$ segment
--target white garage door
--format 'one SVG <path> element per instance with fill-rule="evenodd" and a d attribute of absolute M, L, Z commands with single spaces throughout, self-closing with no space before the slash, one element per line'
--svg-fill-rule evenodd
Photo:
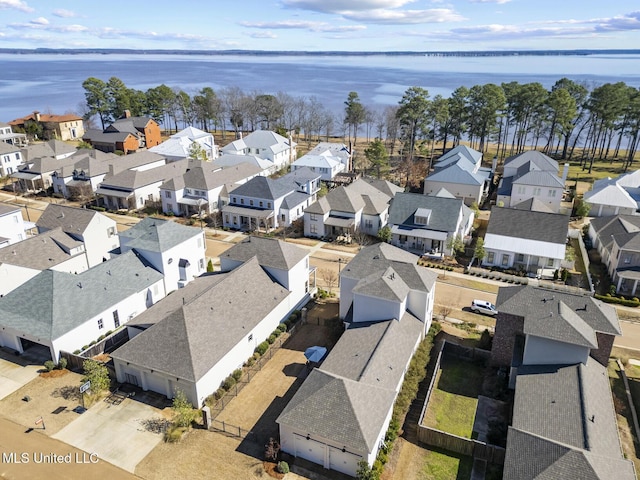
<path fill-rule="evenodd" d="M 167 394 L 166 389 L 166 384 L 165 379 L 156 375 L 152 373 L 145 373 L 146 380 L 147 384 L 147 389 L 161 394 L 166 395 Z"/>
<path fill-rule="evenodd" d="M 329 455 L 330 469 L 344 473 L 348 475 L 355 476 L 358 468 L 358 463 L 362 458 L 361 456 L 353 454 L 349 452 L 341 452 L 343 451 L 332 447 L 329 447 Z"/>
<path fill-rule="evenodd" d="M 15 335 L 12 335 L 8 333 L 0 331 L 0 346 L 5 346 L 10 348 L 15 349 L 17 348 L 16 343 L 16 339 Z"/>
<path fill-rule="evenodd" d="M 322 443 L 315 441 L 312 439 L 307 440 L 306 437 L 295 435 L 296 451 L 296 456 L 300 457 L 320 465 L 324 466 L 325 451 L 326 445 Z"/>

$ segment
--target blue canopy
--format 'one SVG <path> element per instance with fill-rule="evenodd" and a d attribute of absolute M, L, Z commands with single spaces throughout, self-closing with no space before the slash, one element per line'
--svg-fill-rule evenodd
<path fill-rule="evenodd" d="M 327 350 L 325 347 L 317 346 L 313 346 L 306 349 L 304 354 L 308 361 L 316 363 L 323 359 L 326 354 Z"/>

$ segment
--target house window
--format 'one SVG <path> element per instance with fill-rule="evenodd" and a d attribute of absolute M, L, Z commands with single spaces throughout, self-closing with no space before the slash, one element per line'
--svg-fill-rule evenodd
<path fill-rule="evenodd" d="M 284 222 L 285 222 L 285 214 L 281 214 L 281 221 Z"/>
<path fill-rule="evenodd" d="M 203 258 L 202 257 L 199 261 L 199 268 L 200 270 L 204 270 L 205 268 L 204 261 L 206 260 Z"/>
<path fill-rule="evenodd" d="M 554 259 L 553 258 L 549 258 L 547 261 L 547 267 L 553 267 L 554 263 Z"/>
<path fill-rule="evenodd" d="M 399 238 L 399 242 L 402 244 L 406 243 L 407 239 L 407 236 L 405 235 L 400 235 Z"/>
<path fill-rule="evenodd" d="M 539 196 L 541 193 L 541 188 L 537 187 L 535 188 L 534 189 L 534 194 L 535 196 Z"/>
<path fill-rule="evenodd" d="M 502 257 L 502 263 L 501 261 L 502 266 L 508 266 L 509 260 L 509 255 L 507 254 L 503 254 Z"/>
<path fill-rule="evenodd" d="M 250 206 L 253 206 L 254 204 L 254 200 L 252 199 L 250 199 Z"/>
<path fill-rule="evenodd" d="M 200 236 L 197 240 L 197 246 L 198 248 L 202 248 L 202 239 Z"/>
<path fill-rule="evenodd" d="M 317 225 L 313 224 L 311 225 L 310 226 L 310 233 L 316 234 L 317 232 Z"/>
<path fill-rule="evenodd" d="M 171 192 L 169 191 L 165 191 L 165 198 L 171 198 Z"/>
<path fill-rule="evenodd" d="M 114 327 L 117 328 L 120 326 L 119 315 L 118 311 L 116 309 L 113 313 Z"/>
<path fill-rule="evenodd" d="M 225 223 L 229 223 L 229 215 L 227 214 L 225 214 Z"/>
<path fill-rule="evenodd" d="M 629 256 L 625 256 L 624 258 L 624 262 L 625 264 L 629 264 L 631 261 L 631 257 Z"/>
<path fill-rule="evenodd" d="M 310 214 L 310 221 L 317 221 L 317 215 L 315 214 Z"/>
<path fill-rule="evenodd" d="M 550 189 L 549 192 L 548 196 L 551 197 L 555 197 L 556 195 L 556 190 L 554 189 Z"/>
<path fill-rule="evenodd" d="M 233 203 L 237 203 L 237 201 L 236 197 L 233 197 L 233 201 L 232 199 Z"/>
<path fill-rule="evenodd" d="M 372 229 L 373 225 L 372 220 L 368 219 L 369 220 L 365 220 L 365 227 L 370 229 L 371 227 Z"/>
<path fill-rule="evenodd" d="M 267 204 L 267 208 L 271 208 L 271 202 L 268 202 Z"/>
<path fill-rule="evenodd" d="M 98 319 L 97 324 L 98 322 L 98 328 L 101 329 L 102 329 L 104 325 L 103 324 L 103 319 Z"/>
<path fill-rule="evenodd" d="M 527 189 L 523 186 L 519 186 L 517 190 L 517 193 L 520 194 L 524 194 L 526 190 Z"/>
<path fill-rule="evenodd" d="M 262 207 L 263 207 L 263 201 L 259 201 L 259 206 Z"/>
<path fill-rule="evenodd" d="M 492 264 L 494 263 L 495 257 L 495 253 L 493 252 L 488 252 L 487 257 L 487 263 Z"/>
<path fill-rule="evenodd" d="M 517 262 L 522 263 L 524 262 L 524 254 L 517 254 Z"/>
<path fill-rule="evenodd" d="M 245 202 L 244 199 L 244 198 L 241 198 L 240 202 L 243 206 Z"/>

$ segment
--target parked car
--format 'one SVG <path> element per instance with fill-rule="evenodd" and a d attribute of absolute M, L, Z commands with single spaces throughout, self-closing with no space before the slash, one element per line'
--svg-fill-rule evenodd
<path fill-rule="evenodd" d="M 476 300 L 472 300 L 471 311 L 475 313 L 481 313 L 487 315 L 493 316 L 497 315 L 498 311 L 496 309 L 495 305 L 487 301 L 483 300 Z"/>

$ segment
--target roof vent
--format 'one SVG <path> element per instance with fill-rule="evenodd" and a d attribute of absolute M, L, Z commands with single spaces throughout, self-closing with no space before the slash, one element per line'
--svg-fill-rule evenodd
<path fill-rule="evenodd" d="M 77 286 L 82 289 L 83 287 L 82 288 L 82 283 L 80 282 L 78 282 Z"/>

